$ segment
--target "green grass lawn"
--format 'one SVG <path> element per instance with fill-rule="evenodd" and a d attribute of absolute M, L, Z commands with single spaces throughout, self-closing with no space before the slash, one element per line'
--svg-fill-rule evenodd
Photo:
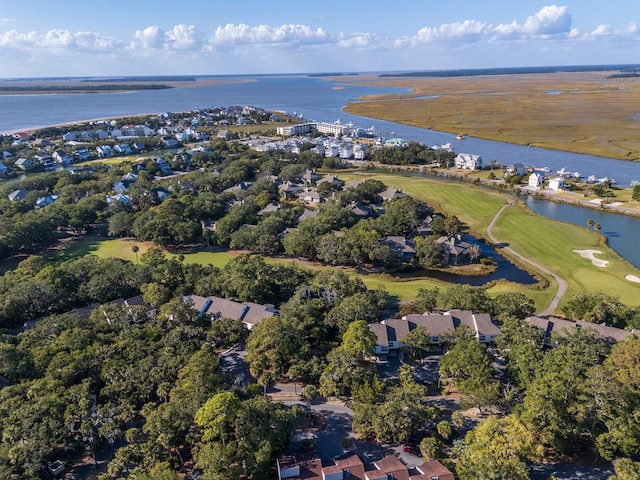
<path fill-rule="evenodd" d="M 623 303 L 633 306 L 640 306 L 640 284 L 629 282 L 624 277 L 629 274 L 640 276 L 637 269 L 627 262 L 619 258 L 603 241 L 603 237 L 583 227 L 561 222 L 553 221 L 535 214 L 520 206 L 514 206 L 505 210 L 494 227 L 493 232 L 497 239 L 508 243 L 511 248 L 536 262 L 540 263 L 564 278 L 568 284 L 568 295 L 573 293 L 597 290 L 619 297 Z M 603 253 L 595 257 L 610 262 L 604 267 L 594 266 L 590 260 L 583 258 L 572 250 L 597 250 Z"/>

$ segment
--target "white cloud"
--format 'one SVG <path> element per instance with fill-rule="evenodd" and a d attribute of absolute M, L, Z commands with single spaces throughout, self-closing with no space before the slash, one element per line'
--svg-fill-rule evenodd
<path fill-rule="evenodd" d="M 291 24 L 279 26 L 260 25 L 254 27 L 244 24 L 228 24 L 216 28 L 212 41 L 215 44 L 313 44 L 334 42 L 330 35 L 320 28 L 314 29 L 306 25 L 299 25 Z"/>
<path fill-rule="evenodd" d="M 178 24 L 168 31 L 164 30 L 158 26 L 149 26 L 142 30 L 136 31 L 134 35 L 134 41 L 129 47 L 135 49 L 141 48 L 146 50 L 151 49 L 161 49 L 173 51 L 196 50 L 200 50 L 207 42 L 206 35 L 200 31 L 193 25 Z"/>
<path fill-rule="evenodd" d="M 466 21 L 447 24 L 436 27 L 425 27 L 419 30 L 415 36 L 405 38 L 396 41 L 396 46 L 408 44 L 414 45 L 423 43 L 442 42 L 450 42 L 461 43 L 474 42 L 480 39 L 490 31 L 491 26 L 485 23 L 474 20 L 464 20 Z"/>
<path fill-rule="evenodd" d="M 165 32 L 161 28 L 157 26 L 150 26 L 142 30 L 135 31 L 134 38 L 139 40 L 141 46 L 146 49 L 158 48 L 162 48 L 165 36 Z"/>
<path fill-rule="evenodd" d="M 62 29 L 50 30 L 43 34 L 37 32 L 21 33 L 15 30 L 10 30 L 0 35 L 0 47 L 19 49 L 50 49 L 76 51 L 110 51 L 121 46 L 122 42 L 112 37 L 104 36 L 96 32 L 72 32 Z"/>
<path fill-rule="evenodd" d="M 523 33 L 534 35 L 551 35 L 564 34 L 571 31 L 572 18 L 568 11 L 567 7 L 552 5 L 543 7 L 540 11 L 526 19 L 522 29 Z"/>
<path fill-rule="evenodd" d="M 8 24 L 13 22 L 14 20 L 15 19 L 7 18 L 0 18 L 0 26 L 8 25 Z"/>
<path fill-rule="evenodd" d="M 342 48 L 365 48 L 374 45 L 376 39 L 375 35 L 370 33 L 350 34 L 346 34 L 342 33 L 339 35 L 338 46 Z"/>

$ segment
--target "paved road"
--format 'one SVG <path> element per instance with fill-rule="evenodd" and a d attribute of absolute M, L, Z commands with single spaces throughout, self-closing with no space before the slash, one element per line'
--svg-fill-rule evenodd
<path fill-rule="evenodd" d="M 558 284 L 558 289 L 554 298 L 547 308 L 542 312 L 537 313 L 540 316 L 547 316 L 552 315 L 557 308 L 560 301 L 566 293 L 567 287 L 566 281 L 556 274 L 545 267 L 525 257 L 511 248 L 509 247 L 504 247 L 503 250 L 512 255 L 527 263 L 546 274 L 554 278 Z M 510 202 L 503 206 L 496 214 L 487 227 L 487 235 L 494 244 L 498 244 L 500 243 L 494 236 L 491 231 L 495 223 L 503 211 L 508 207 L 514 204 Z"/>

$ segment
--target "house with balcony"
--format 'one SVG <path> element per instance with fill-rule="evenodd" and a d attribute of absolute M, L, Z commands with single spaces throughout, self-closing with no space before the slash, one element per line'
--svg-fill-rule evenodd
<path fill-rule="evenodd" d="M 483 168 L 483 162 L 482 158 L 478 155 L 466 153 L 459 153 L 454 159 L 454 167 L 461 169 L 474 170 L 478 170 Z"/>

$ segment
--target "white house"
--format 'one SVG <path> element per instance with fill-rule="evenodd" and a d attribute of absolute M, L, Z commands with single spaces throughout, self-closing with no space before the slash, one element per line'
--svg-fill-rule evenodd
<path fill-rule="evenodd" d="M 548 186 L 549 190 L 556 191 L 563 189 L 565 187 L 565 183 L 563 178 L 561 177 L 554 177 L 549 179 L 549 184 Z"/>
<path fill-rule="evenodd" d="M 482 158 L 478 155 L 471 154 L 465 153 L 459 153 L 454 160 L 454 164 L 456 168 L 465 169 L 475 170 L 482 169 L 483 165 Z"/>
<path fill-rule="evenodd" d="M 528 182 L 528 186 L 531 187 L 536 188 L 540 188 L 542 185 L 544 181 L 545 177 L 544 173 L 540 172 L 533 172 L 529 177 Z"/>

